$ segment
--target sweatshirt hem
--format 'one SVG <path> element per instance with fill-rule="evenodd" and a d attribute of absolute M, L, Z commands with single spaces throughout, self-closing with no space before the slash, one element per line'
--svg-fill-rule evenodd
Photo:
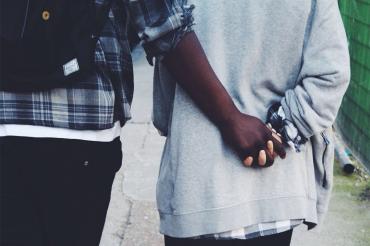
<path fill-rule="evenodd" d="M 313 224 L 317 224 L 318 220 L 316 206 L 316 201 L 305 197 L 290 197 L 286 198 L 259 200 L 252 201 L 231 207 L 178 215 L 162 213 L 160 211 L 160 232 L 165 235 L 180 238 L 194 237 L 207 234 L 220 233 L 245 227 L 263 222 L 270 222 L 294 219 L 301 219 Z M 253 213 L 250 211 L 259 211 Z"/>

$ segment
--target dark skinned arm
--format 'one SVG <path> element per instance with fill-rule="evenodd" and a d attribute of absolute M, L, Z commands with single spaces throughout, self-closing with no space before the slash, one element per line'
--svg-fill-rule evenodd
<path fill-rule="evenodd" d="M 194 32 L 188 32 L 182 39 L 176 47 L 165 56 L 163 62 L 170 72 L 176 79 L 178 84 L 183 88 L 202 111 L 219 129 L 225 141 L 232 146 L 244 163 L 247 157 L 253 157 L 255 164 L 258 159 L 261 150 L 264 150 L 267 156 L 267 166 L 272 165 L 274 160 L 274 155 L 267 146 L 268 141 L 272 141 L 274 150 L 281 158 L 285 158 L 286 153 L 283 146 L 277 139 L 273 137 L 270 129 L 266 127 L 262 121 L 252 116 L 241 113 L 236 107 L 228 93 L 219 80 L 211 67 L 203 50 Z"/>
<path fill-rule="evenodd" d="M 205 114 L 219 129 L 225 141 L 230 144 L 247 166 L 252 163 L 251 158 L 264 164 L 267 158 L 267 166 L 272 164 L 274 157 L 274 151 L 283 157 L 285 153 L 284 149 L 280 142 L 273 138 L 271 131 L 258 118 L 243 114 L 239 111 L 213 71 L 194 32 L 190 31 L 193 23 L 192 11 L 194 6 L 188 5 L 186 0 L 143 0 L 137 1 L 125 1 L 128 7 L 130 19 L 138 34 L 146 51 L 149 63 L 152 62 L 153 57 L 164 58 L 164 63 L 172 75 L 176 78 L 179 85 L 183 87 L 197 105 Z M 263 154 L 261 160 L 257 160 L 261 150 Z M 270 150 L 272 145 L 275 151 Z"/>

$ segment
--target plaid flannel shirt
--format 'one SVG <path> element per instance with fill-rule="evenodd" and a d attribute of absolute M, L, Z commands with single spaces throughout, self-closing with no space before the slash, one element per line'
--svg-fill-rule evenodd
<path fill-rule="evenodd" d="M 83 130 L 98 130 L 111 128 L 118 119 L 123 125 L 130 117 L 130 105 L 133 94 L 133 72 L 131 54 L 127 35 L 128 19 L 134 24 L 150 60 L 155 56 L 160 57 L 175 47 L 183 35 L 191 29 L 192 23 L 192 6 L 186 6 L 186 0 L 115 0 L 112 5 L 108 20 L 105 25 L 96 46 L 95 59 L 98 69 L 86 79 L 75 84 L 70 88 L 59 88 L 47 91 L 37 91 L 30 93 L 15 93 L 0 91 L 0 124 L 21 124 L 65 128 Z M 98 8 L 107 3 L 107 0 L 95 0 Z"/>
<path fill-rule="evenodd" d="M 264 236 L 268 236 L 284 232 L 292 229 L 302 224 L 304 220 L 296 219 L 281 221 L 261 223 L 253 225 L 238 229 L 220 233 L 204 235 L 193 238 L 195 239 L 199 239 L 220 240 L 234 240 L 232 239 L 245 240 Z"/>

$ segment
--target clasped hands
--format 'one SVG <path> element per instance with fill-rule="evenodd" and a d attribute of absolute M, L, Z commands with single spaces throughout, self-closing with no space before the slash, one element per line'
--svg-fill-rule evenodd
<path fill-rule="evenodd" d="M 227 143 L 232 146 L 239 156 L 245 166 L 249 167 L 254 166 L 268 167 L 273 165 L 275 158 L 278 156 L 283 159 L 285 158 L 286 154 L 280 135 L 276 131 L 256 117 L 237 112 L 230 116 L 228 120 L 223 123 L 220 127 L 222 136 Z"/>

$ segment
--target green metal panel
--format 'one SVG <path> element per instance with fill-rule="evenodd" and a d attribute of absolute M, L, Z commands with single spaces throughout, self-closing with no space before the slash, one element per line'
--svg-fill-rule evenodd
<path fill-rule="evenodd" d="M 348 144 L 351 148 L 370 169 L 370 0 L 339 0 L 339 4 L 341 11 L 349 42 L 349 46 L 351 57 L 351 83 L 343 101 L 336 124 Z"/>

